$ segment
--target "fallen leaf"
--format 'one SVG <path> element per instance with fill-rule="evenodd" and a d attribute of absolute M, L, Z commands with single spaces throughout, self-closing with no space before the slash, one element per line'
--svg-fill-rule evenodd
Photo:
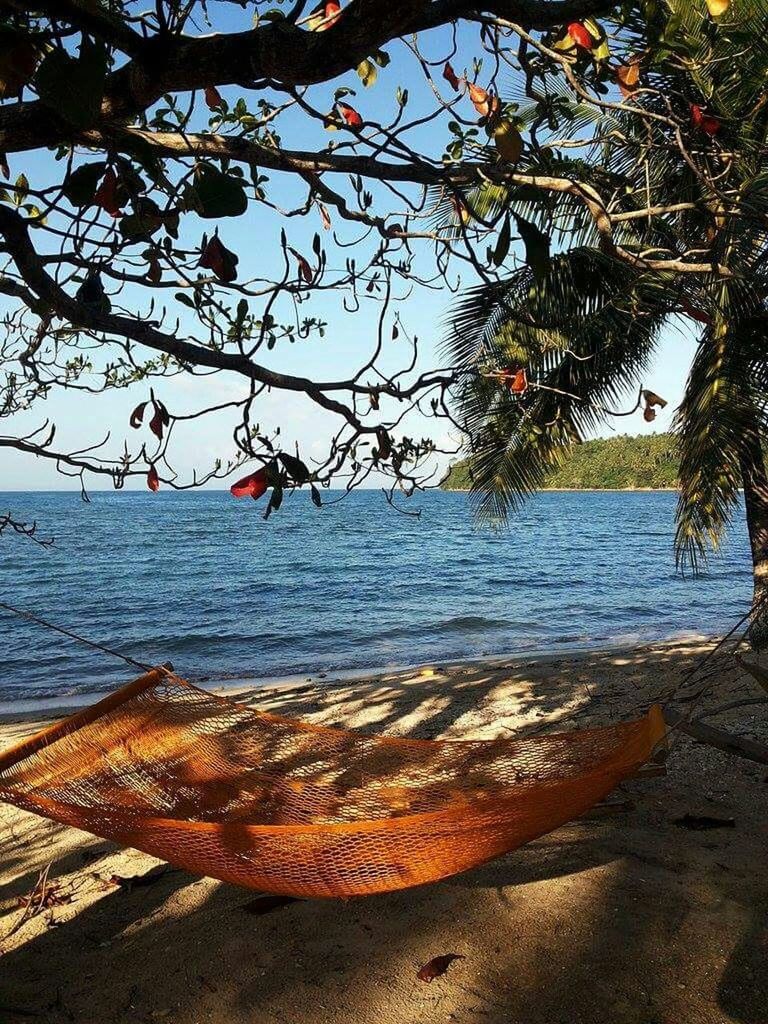
<path fill-rule="evenodd" d="M 302 902 L 296 897 L 276 895 L 264 895 L 256 898 L 242 905 L 240 909 L 249 914 L 254 915 L 260 915 L 268 913 L 294 902 Z"/>
<path fill-rule="evenodd" d="M 110 884 L 124 888 L 129 892 L 136 888 L 144 887 L 152 885 L 158 881 L 167 873 L 169 869 L 167 865 L 161 865 L 151 869 L 143 875 L 125 876 L 114 874 L 108 880 Z"/>
<path fill-rule="evenodd" d="M 436 978 L 446 973 L 450 964 L 457 959 L 463 959 L 464 955 L 451 953 L 437 956 L 430 960 L 419 969 L 417 973 L 417 978 L 422 982 L 430 983 Z"/>
<path fill-rule="evenodd" d="M 692 830 L 709 830 L 723 828 L 735 828 L 736 823 L 734 818 L 722 818 L 704 815 L 694 815 L 687 813 L 681 817 L 674 819 L 673 822 L 676 826 Z"/>

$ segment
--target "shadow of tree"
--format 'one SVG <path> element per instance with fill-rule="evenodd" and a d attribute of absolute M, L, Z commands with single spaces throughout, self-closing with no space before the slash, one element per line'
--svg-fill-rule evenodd
<path fill-rule="evenodd" d="M 175 872 L 146 888 L 108 891 L 60 912 L 61 926 L 32 932 L 0 959 L 0 1004 L 33 1011 L 50 1023 L 172 1020 L 173 1024 L 260 1024 L 272 1021 L 372 1024 L 452 1020 L 493 1024 L 669 1024 L 673 1022 L 767 1024 L 765 932 L 768 884 L 764 876 L 765 819 L 754 796 L 752 768 L 683 740 L 674 748 L 668 777 L 625 786 L 634 810 L 575 822 L 500 859 L 437 885 L 348 901 L 306 901 L 257 917 L 242 910 L 251 897 L 244 890 Z M 398 677 L 320 692 L 258 694 L 262 708 L 330 723 L 426 735 L 442 734 L 499 735 L 506 727 L 522 734 L 571 722 L 613 721 L 652 701 L 689 667 L 690 657 L 664 651 L 612 665 L 613 673 L 592 703 L 578 676 L 579 664 L 563 668 L 564 678 L 536 678 L 535 668 L 471 669 L 447 686 L 443 676 L 409 682 Z M 685 832 L 673 820 L 705 800 L 718 811 L 738 815 L 738 828 L 711 834 Z M 442 978 L 427 986 L 416 979 L 417 966 L 447 951 L 464 954 Z M 24 869 L 30 847 L 13 850 L 14 884 L 28 883 L 37 872 Z M 54 868 L 61 878 L 81 874 L 74 849 Z M 587 685 L 600 678 L 598 658 Z M 107 866 L 110 848 L 97 844 Z"/>

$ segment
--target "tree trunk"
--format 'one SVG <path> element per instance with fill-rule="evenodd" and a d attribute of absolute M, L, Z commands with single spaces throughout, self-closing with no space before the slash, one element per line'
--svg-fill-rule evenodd
<path fill-rule="evenodd" d="M 755 420 L 754 429 L 747 432 L 746 449 L 741 460 L 741 471 L 744 494 L 746 519 L 753 563 L 753 615 L 748 632 L 748 638 L 752 647 L 757 650 L 768 649 L 768 479 L 759 431 Z"/>

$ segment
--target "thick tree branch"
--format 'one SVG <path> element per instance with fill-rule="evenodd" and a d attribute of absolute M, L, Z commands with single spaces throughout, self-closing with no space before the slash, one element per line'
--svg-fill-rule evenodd
<path fill-rule="evenodd" d="M 355 0 L 344 9 L 343 16 L 325 32 L 308 32 L 284 20 L 263 25 L 249 31 L 192 38 L 181 36 L 158 36 L 138 44 L 121 32 L 115 44 L 134 51 L 134 58 L 108 78 L 98 124 L 128 122 L 151 106 L 164 94 L 216 86 L 251 84 L 262 78 L 294 87 L 328 81 L 352 69 L 377 49 L 402 36 L 452 22 L 477 11 L 477 6 L 469 0 L 401 0 L 396 4 L 381 0 Z M 0 108 L 0 151 L 17 152 L 72 141 L 72 130 L 38 100 Z M 542 28 L 586 15 L 604 13 L 617 5 L 603 0 L 492 0 L 480 8 L 487 13 L 503 15 L 531 28 Z M 104 19 L 102 14 L 88 14 L 77 0 L 61 5 L 43 3 L 42 9 L 63 6 L 60 15 L 87 29 L 91 18 Z M 117 31 L 111 20 L 107 31 Z"/>

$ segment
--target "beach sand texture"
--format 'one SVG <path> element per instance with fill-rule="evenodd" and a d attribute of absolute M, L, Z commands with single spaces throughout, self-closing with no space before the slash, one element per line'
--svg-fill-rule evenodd
<path fill-rule="evenodd" d="M 155 1022 L 230 1024 L 350 1022 L 366 1024 L 454 1021 L 493 1024 L 724 1024 L 768 1024 L 768 768 L 728 756 L 675 735 L 666 776 L 628 783 L 587 816 L 495 862 L 433 886 L 349 901 L 302 901 L 254 914 L 254 893 L 163 867 L 158 861 L 6 806 L 0 807 L 0 1021 Z M 653 701 L 665 702 L 707 644 L 683 642 L 538 659 L 497 659 L 332 683 L 286 686 L 240 694 L 260 708 L 328 724 L 414 737 L 477 738 L 605 723 L 638 715 Z M 710 680 L 713 692 L 696 704 L 701 710 L 762 692 L 734 667 Z M 747 705 L 717 718 L 721 727 L 768 742 L 767 708 Z M 17 742 L 43 724 L 22 715 L 0 721 L 0 747 Z M 430 985 L 416 978 L 419 966 L 447 952 L 463 955 Z M 48 865 L 49 905 L 32 916 L 21 904 Z M 675 822 L 686 813 L 734 819 L 734 826 L 695 832 Z"/>

